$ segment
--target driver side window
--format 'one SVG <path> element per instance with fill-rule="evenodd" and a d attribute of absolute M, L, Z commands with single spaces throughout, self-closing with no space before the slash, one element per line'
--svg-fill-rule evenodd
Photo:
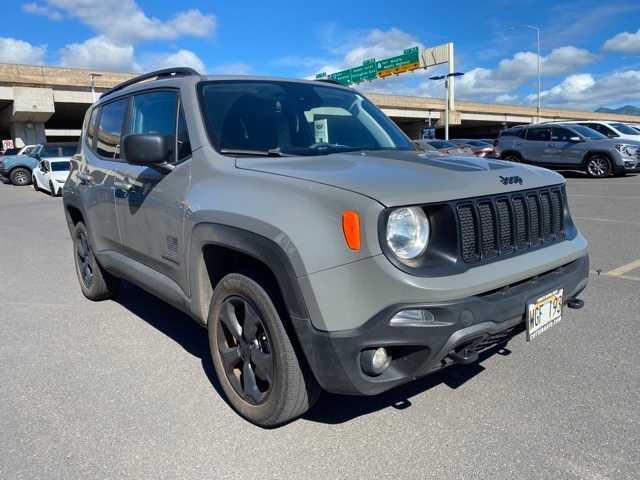
<path fill-rule="evenodd" d="M 177 91 L 156 91 L 133 96 L 129 134 L 157 134 L 166 136 L 171 138 L 171 143 L 175 145 L 176 135 L 177 103 Z"/>

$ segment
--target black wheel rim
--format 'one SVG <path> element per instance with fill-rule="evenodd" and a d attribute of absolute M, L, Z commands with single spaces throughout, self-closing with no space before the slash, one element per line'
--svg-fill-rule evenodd
<path fill-rule="evenodd" d="M 219 325 L 217 339 L 219 353 L 226 376 L 236 393 L 243 399 L 254 406 L 265 402 L 272 388 L 274 381 L 274 368 L 272 351 L 268 333 L 256 309 L 246 300 L 240 297 L 229 297 L 222 305 L 219 317 Z"/>
<path fill-rule="evenodd" d="M 94 273 L 91 258 L 91 250 L 85 233 L 81 231 L 78 235 L 76 245 L 76 253 L 80 278 L 86 288 L 91 288 L 93 281 Z"/>
<path fill-rule="evenodd" d="M 588 166 L 588 173 L 595 177 L 603 177 L 609 175 L 609 163 L 607 159 L 600 157 L 594 157 L 589 161 Z"/>

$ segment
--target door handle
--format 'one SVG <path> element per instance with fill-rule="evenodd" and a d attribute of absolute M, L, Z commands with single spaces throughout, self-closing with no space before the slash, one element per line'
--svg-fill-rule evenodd
<path fill-rule="evenodd" d="M 114 181 L 114 187 L 118 189 L 122 190 L 126 192 L 130 191 L 132 188 L 134 186 L 127 182 L 118 181 Z"/>
<path fill-rule="evenodd" d="M 87 184 L 91 182 L 92 178 L 90 174 L 83 172 L 78 172 L 77 176 L 81 184 Z"/>

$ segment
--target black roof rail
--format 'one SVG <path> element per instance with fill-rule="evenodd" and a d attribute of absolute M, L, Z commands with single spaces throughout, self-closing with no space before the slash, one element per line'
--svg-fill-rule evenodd
<path fill-rule="evenodd" d="M 319 79 L 315 79 L 315 81 L 333 84 L 343 86 L 348 86 L 334 79 L 330 78 L 317 78 Z"/>
<path fill-rule="evenodd" d="M 201 75 L 195 70 L 188 67 L 176 67 L 172 68 L 168 68 L 154 71 L 140 75 L 125 81 L 115 86 L 102 94 L 100 98 L 104 98 L 114 93 L 127 87 L 143 81 L 155 78 L 166 78 L 171 77 Z"/>

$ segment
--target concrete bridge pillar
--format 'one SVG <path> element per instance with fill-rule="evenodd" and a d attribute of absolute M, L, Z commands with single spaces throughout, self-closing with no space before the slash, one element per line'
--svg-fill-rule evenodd
<path fill-rule="evenodd" d="M 42 143 L 46 142 L 45 123 L 53 114 L 55 110 L 53 90 L 49 88 L 17 87 L 13 87 L 13 103 L 2 111 L 1 124 L 8 124 L 11 135 L 17 147 L 37 143 Z"/>

